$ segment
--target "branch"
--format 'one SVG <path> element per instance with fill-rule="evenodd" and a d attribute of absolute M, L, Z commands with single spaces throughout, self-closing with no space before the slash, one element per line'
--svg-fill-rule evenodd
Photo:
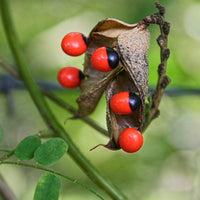
<path fill-rule="evenodd" d="M 151 121 L 159 115 L 159 111 L 158 109 L 159 105 L 164 93 L 164 91 L 167 86 L 170 82 L 170 78 L 166 75 L 167 61 L 168 59 L 170 54 L 170 50 L 168 48 L 168 36 L 170 29 L 170 25 L 167 21 L 166 23 L 164 16 L 165 12 L 165 8 L 161 6 L 158 2 L 155 2 L 156 6 L 159 11 L 159 12 L 149 16 L 146 17 L 139 23 L 148 25 L 151 24 L 158 24 L 160 28 L 161 34 L 157 39 L 158 44 L 160 47 L 160 52 L 161 62 L 159 66 L 158 67 L 158 79 L 157 83 L 156 90 L 152 95 L 152 105 L 149 112 L 148 119 L 147 118 L 143 127 L 143 131 L 147 128 Z"/>
<path fill-rule="evenodd" d="M 71 177 L 67 176 L 55 171 L 48 168 L 44 168 L 44 167 L 38 165 L 34 165 L 21 162 L 5 161 L 1 162 L 0 161 L 0 165 L 5 164 L 19 166 L 35 169 L 41 170 L 46 172 L 51 173 L 58 176 L 71 182 L 78 185 L 92 193 L 98 197 L 98 198 L 103 199 L 103 197 L 91 188 L 88 186 Z M 4 200 L 14 200 L 14 198 L 12 199 L 7 198 Z M 0 190 L 1 188 L 1 175 L 0 177 Z"/>
<path fill-rule="evenodd" d="M 14 155 L 14 150 L 7 151 L 3 149 L 0 149 L 0 151 L 5 152 L 7 152 L 7 154 L 6 154 L 1 157 L 0 158 L 0 163 L 5 160 L 9 158 Z"/>
<path fill-rule="evenodd" d="M 20 78 L 18 72 L 9 65 L 8 64 L 4 62 L 0 59 L 0 65 L 7 71 L 15 77 Z"/>
<path fill-rule="evenodd" d="M 33 79 L 28 69 L 28 63 L 25 56 L 23 52 L 19 41 L 13 25 L 8 4 L 9 0 L 0 0 L 1 6 L 0 6 L 3 23 L 7 38 L 13 55 L 17 64 L 20 76 L 21 77 L 33 100 L 47 126 L 53 130 L 56 135 L 64 139 L 68 143 L 69 147 L 69 153 L 72 158 L 81 168 L 88 176 L 88 177 L 114 199 L 119 199 L 121 200 L 126 198 L 115 186 L 107 181 L 105 177 L 102 176 L 82 154 L 72 141 L 71 139 L 62 126 L 58 122 L 49 108 L 39 88 L 36 83 Z"/>

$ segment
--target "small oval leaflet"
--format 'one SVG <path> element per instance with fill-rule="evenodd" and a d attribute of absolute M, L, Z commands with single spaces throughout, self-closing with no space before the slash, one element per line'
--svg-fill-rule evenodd
<path fill-rule="evenodd" d="M 44 143 L 35 151 L 34 156 L 35 161 L 42 165 L 47 166 L 51 165 L 58 161 L 66 152 L 68 150 L 68 146 L 64 140 L 60 138 L 53 138 L 51 139 L 50 139 Z"/>
<path fill-rule="evenodd" d="M 18 145 L 15 150 L 15 155 L 18 159 L 23 160 L 29 160 L 33 158 L 35 150 L 41 145 L 41 141 L 39 137 L 37 136 L 29 136 L 25 138 L 18 144 Z"/>
<path fill-rule="evenodd" d="M 34 200 L 58 200 L 61 187 L 60 179 L 56 176 L 52 174 L 48 173 L 42 175 L 37 184 L 34 195 Z"/>

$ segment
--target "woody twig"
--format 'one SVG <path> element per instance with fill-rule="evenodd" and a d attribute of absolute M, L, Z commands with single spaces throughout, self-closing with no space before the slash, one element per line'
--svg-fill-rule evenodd
<path fill-rule="evenodd" d="M 154 93 L 152 93 L 152 104 L 150 108 L 148 117 L 145 122 L 143 127 L 143 131 L 147 128 L 151 121 L 159 115 L 159 110 L 158 108 L 164 93 L 164 91 L 167 86 L 170 82 L 170 78 L 166 75 L 167 61 L 169 57 L 170 53 L 170 51 L 168 47 L 168 36 L 170 29 L 170 25 L 167 21 L 166 23 L 164 15 L 165 13 L 165 8 L 161 6 L 157 1 L 156 3 L 156 7 L 159 11 L 159 12 L 149 16 L 145 17 L 140 23 L 148 25 L 153 24 L 158 24 L 160 28 L 161 34 L 157 39 L 158 44 L 160 47 L 160 52 L 161 62 L 158 67 L 158 79 L 156 89 Z"/>

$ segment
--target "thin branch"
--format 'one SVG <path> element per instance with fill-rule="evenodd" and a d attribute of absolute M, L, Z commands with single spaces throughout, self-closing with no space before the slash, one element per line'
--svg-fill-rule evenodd
<path fill-rule="evenodd" d="M 6 154 L 1 157 L 0 158 L 0 162 L 1 162 L 9 158 L 14 155 L 14 151 L 16 150 L 12 150 L 10 151 L 6 153 L 8 154 Z M 2 149 L 0 150 L 5 152 L 5 150 Z"/>
<path fill-rule="evenodd" d="M 164 93 L 170 96 L 176 96 L 193 95 L 200 95 L 200 88 L 193 88 L 189 86 L 188 87 L 174 86 L 172 87 L 174 88 L 166 89 L 165 89 Z M 4 93 L 4 86 L 5 77 L 8 77 L 8 81 L 11 82 L 12 87 L 10 87 L 11 91 L 13 89 L 26 89 L 24 85 L 21 81 L 14 78 L 8 75 L 0 75 L 0 93 Z M 60 85 L 56 83 L 52 82 L 40 81 L 36 81 L 39 87 L 43 89 L 49 93 L 51 92 L 62 91 L 68 92 L 69 91 L 64 88 L 60 87 Z M 155 91 L 155 88 L 152 84 L 149 88 L 149 92 L 152 93 L 156 92 Z M 79 92 L 79 89 L 76 90 Z M 1 64 L 0 62 L 0 66 L 2 66 Z M 9 70 L 6 71 L 9 72 Z M 56 96 L 54 95 L 56 97 L 58 96 Z M 52 93 L 51 94 L 53 95 Z"/>
<path fill-rule="evenodd" d="M 73 159 L 78 164 L 88 177 L 108 194 L 112 198 L 118 200 L 122 200 L 126 198 L 112 183 L 108 182 L 106 178 L 101 175 L 98 171 L 82 154 L 73 142 L 62 126 L 60 125 L 55 117 L 49 108 L 47 103 L 46 103 L 45 99 L 35 81 L 32 77 L 29 71 L 28 62 L 23 52 L 12 21 L 8 4 L 9 0 L 0 0 L 1 6 L 0 6 L 3 24 L 10 47 L 18 67 L 19 73 L 33 100 L 47 126 L 53 130 L 56 135 L 62 138 L 67 142 L 69 146 L 69 150 L 68 152 Z"/>
<path fill-rule="evenodd" d="M 161 34 L 157 39 L 157 41 L 160 47 L 160 52 L 161 62 L 158 68 L 158 79 L 157 83 L 156 90 L 152 95 L 152 106 L 151 106 L 149 114 L 148 119 L 147 118 L 143 127 L 143 131 L 147 128 L 151 121 L 159 115 L 159 111 L 158 109 L 159 105 L 164 93 L 166 86 L 170 83 L 170 79 L 169 78 L 166 74 L 167 62 L 168 59 L 170 54 L 170 50 L 168 48 L 168 36 L 170 29 L 170 25 L 167 21 L 166 23 L 164 16 L 165 12 L 165 8 L 161 6 L 158 2 L 155 3 L 156 7 L 159 11 L 159 12 L 149 16 L 146 17 L 139 23 L 148 25 L 151 24 L 158 24 L 160 28 Z"/>
<path fill-rule="evenodd" d="M 78 185 L 87 190 L 95 195 L 100 199 L 104 199 L 103 197 L 94 190 L 88 186 L 78 181 L 78 180 L 71 177 L 67 176 L 55 171 L 48 168 L 44 168 L 44 167 L 38 165 L 34 165 L 20 162 L 8 161 L 2 161 L 4 162 L 0 162 L 0 165 L 5 164 L 20 166 L 21 166 L 34 169 L 38 169 L 49 173 L 54 174 L 71 182 Z"/>
<path fill-rule="evenodd" d="M 19 74 L 16 70 L 11 67 L 9 67 L 11 66 L 1 60 L 0 61 L 0 65 L 7 71 L 15 77 L 19 79 L 20 78 Z"/>
<path fill-rule="evenodd" d="M 0 148 L 0 152 L 8 153 L 12 152 L 12 150 L 4 149 L 5 148 Z"/>

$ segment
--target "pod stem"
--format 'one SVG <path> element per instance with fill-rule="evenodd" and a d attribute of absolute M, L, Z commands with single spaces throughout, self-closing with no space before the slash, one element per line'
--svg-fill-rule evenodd
<path fill-rule="evenodd" d="M 145 120 L 142 130 L 143 131 L 148 127 L 152 120 L 156 118 L 159 114 L 159 110 L 158 108 L 159 106 L 164 93 L 165 89 L 170 82 L 170 78 L 166 75 L 167 63 L 170 53 L 170 51 L 168 47 L 168 35 L 170 30 L 170 26 L 169 22 L 166 22 L 164 16 L 165 12 L 165 8 L 162 6 L 157 2 L 156 3 L 155 1 L 156 7 L 159 11 L 159 12 L 149 16 L 146 16 L 143 20 L 139 22 L 139 24 L 143 24 L 147 26 L 151 24 L 155 24 L 159 25 L 161 34 L 160 35 L 157 39 L 158 44 L 160 47 L 160 55 L 161 61 L 158 67 L 158 79 L 155 92 L 151 93 L 152 103 L 150 107 L 149 107 L 147 112 L 148 114 L 146 119 Z"/>
<path fill-rule="evenodd" d="M 18 67 L 20 77 L 23 81 L 28 91 L 40 113 L 47 126 L 53 130 L 56 136 L 63 138 L 69 146 L 69 153 L 72 158 L 80 167 L 85 173 L 94 183 L 105 191 L 112 199 L 121 200 L 127 199 L 117 188 L 98 172 L 98 171 L 84 156 L 79 150 L 73 142 L 66 131 L 64 129 L 58 122 L 54 115 L 51 111 L 44 97 L 35 81 L 31 75 L 29 71 L 28 62 L 25 56 L 14 28 L 13 22 L 11 18 L 9 6 L 9 0 L 0 0 L 0 8 L 4 27 L 8 42 L 14 58 Z"/>

